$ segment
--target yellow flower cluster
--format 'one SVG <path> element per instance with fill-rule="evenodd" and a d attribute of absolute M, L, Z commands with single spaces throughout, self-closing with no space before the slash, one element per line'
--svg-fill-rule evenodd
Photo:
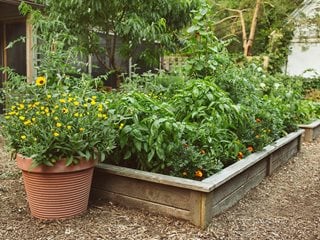
<path fill-rule="evenodd" d="M 108 119 L 107 108 L 106 103 L 100 103 L 95 95 L 84 100 L 73 94 L 64 94 L 57 98 L 55 94 L 48 93 L 41 98 L 29 99 L 27 101 L 23 100 L 22 102 L 16 103 L 11 106 L 10 111 L 5 114 L 5 119 L 9 120 L 13 117 L 12 121 L 18 120 L 16 124 L 20 124 L 21 132 L 20 139 L 24 141 L 28 138 L 28 133 L 30 128 L 36 125 L 43 124 L 40 128 L 44 128 L 51 132 L 54 137 L 64 136 L 66 134 L 63 134 L 64 129 L 76 131 L 84 133 L 86 129 L 90 129 L 85 126 L 97 119 L 103 120 Z M 45 77 L 38 77 L 36 80 L 36 86 L 42 86 L 47 83 Z M 121 129 L 124 126 L 120 126 Z"/>

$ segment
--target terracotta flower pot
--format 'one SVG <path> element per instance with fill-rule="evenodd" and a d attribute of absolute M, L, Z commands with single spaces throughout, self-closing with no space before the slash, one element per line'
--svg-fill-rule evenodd
<path fill-rule="evenodd" d="M 32 167 L 32 159 L 18 154 L 16 158 L 18 167 L 21 169 L 28 201 L 31 213 L 34 217 L 48 220 L 69 218 L 87 211 L 88 202 L 92 179 L 93 171 L 95 165 L 95 161 L 82 161 L 78 164 L 66 167 L 65 160 L 56 161 L 58 162 L 52 167 L 44 166 Z"/>

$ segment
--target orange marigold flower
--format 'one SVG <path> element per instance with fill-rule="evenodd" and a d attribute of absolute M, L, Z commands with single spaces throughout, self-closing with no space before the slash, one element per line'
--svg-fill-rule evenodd
<path fill-rule="evenodd" d="M 252 153 L 254 150 L 253 146 L 249 146 L 248 145 L 247 150 Z"/>
<path fill-rule="evenodd" d="M 243 157 L 245 155 L 241 152 L 238 152 L 238 155 L 237 156 L 240 161 Z"/>
<path fill-rule="evenodd" d="M 201 178 L 203 176 L 203 172 L 201 170 L 197 170 L 195 173 L 195 176 L 199 178 Z"/>

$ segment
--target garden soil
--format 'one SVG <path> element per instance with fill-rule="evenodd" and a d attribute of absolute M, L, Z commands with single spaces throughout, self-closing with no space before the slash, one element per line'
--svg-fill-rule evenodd
<path fill-rule="evenodd" d="M 1 150 L 0 163 L 0 239 L 20 240 L 65 240 L 74 239 L 78 240 L 127 239 L 160 239 L 254 239 L 320 239 L 320 140 L 313 143 L 303 144 L 302 152 L 252 190 L 236 205 L 222 214 L 214 218 L 206 230 L 202 230 L 185 221 L 137 210 L 117 206 L 110 202 L 96 201 L 90 202 L 88 211 L 83 215 L 70 220 L 58 221 L 43 221 L 31 217 L 26 202 L 26 197 L 23 187 L 21 175 L 14 162 L 9 160 L 9 155 Z"/>

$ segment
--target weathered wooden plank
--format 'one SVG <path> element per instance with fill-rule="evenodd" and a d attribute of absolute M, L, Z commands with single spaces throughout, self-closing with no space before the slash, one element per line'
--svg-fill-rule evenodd
<path fill-rule="evenodd" d="M 272 153 L 272 167 L 271 172 L 272 172 L 278 168 L 281 165 L 286 162 L 295 155 L 296 155 L 298 151 L 299 145 L 298 139 L 296 139 L 287 144 L 287 145 L 280 148 L 276 151 Z"/>
<path fill-rule="evenodd" d="M 267 158 L 265 158 L 265 159 L 257 163 L 239 174 L 214 190 L 214 195 L 211 199 L 210 201 L 212 205 L 214 205 L 221 201 L 233 192 L 235 191 L 251 179 L 255 177 L 255 176 L 264 172 L 264 173 L 266 177 L 267 171 Z"/>
<path fill-rule="evenodd" d="M 314 140 L 320 136 L 320 123 L 318 126 L 314 128 L 313 135 L 313 140 Z"/>
<path fill-rule="evenodd" d="M 209 192 L 209 188 L 210 184 L 195 180 L 188 179 L 170 176 L 165 175 L 161 174 L 148 172 L 139 170 L 133 169 L 101 163 L 95 168 L 103 169 L 105 173 L 109 173 L 115 175 L 127 177 L 134 179 L 137 179 L 150 182 L 158 183 L 171 186 L 175 186 L 181 188 L 199 191 L 205 192 Z"/>
<path fill-rule="evenodd" d="M 207 209 L 207 211 L 210 211 L 212 217 L 217 215 L 221 213 L 231 207 L 244 197 L 247 192 L 248 194 L 249 190 L 250 190 L 256 186 L 263 180 L 265 176 L 265 172 L 260 172 L 260 173 L 256 175 L 252 178 L 247 181 L 246 183 L 226 197 L 221 201 L 213 206 L 211 209 Z M 215 195 L 215 191 L 214 190 L 212 194 L 210 194 L 213 199 Z"/>
<path fill-rule="evenodd" d="M 299 125 L 299 127 L 305 130 L 304 137 L 304 141 L 307 142 L 311 142 L 318 137 L 319 137 L 320 133 L 320 120 L 317 120 L 309 124 L 303 124 Z"/>
<path fill-rule="evenodd" d="M 261 151 L 250 155 L 241 161 L 237 162 L 215 174 L 214 175 L 203 180 L 202 182 L 210 184 L 209 191 L 213 190 L 235 176 L 263 159 L 271 154 L 278 149 L 295 139 L 301 136 L 304 130 L 298 130 L 297 132 L 291 133 L 284 137 L 267 146 Z"/>
<path fill-rule="evenodd" d="M 160 204 L 155 202 L 142 200 L 144 199 L 134 198 L 134 197 L 106 191 L 93 187 L 91 190 L 91 195 L 95 198 L 107 199 L 107 200 L 120 205 L 133 208 L 140 209 L 159 214 L 169 215 L 175 217 L 180 218 L 178 219 L 190 220 L 190 211 L 184 209 L 180 209 Z"/>
<path fill-rule="evenodd" d="M 93 180 L 93 187 L 99 189 L 117 194 L 125 195 L 140 199 L 146 201 L 150 201 L 169 206 L 184 209 L 189 209 L 190 207 L 189 201 L 190 195 L 190 190 L 151 182 L 144 181 L 136 179 L 132 179 L 125 177 L 114 175 L 109 174 L 100 169 L 96 169 Z"/>

